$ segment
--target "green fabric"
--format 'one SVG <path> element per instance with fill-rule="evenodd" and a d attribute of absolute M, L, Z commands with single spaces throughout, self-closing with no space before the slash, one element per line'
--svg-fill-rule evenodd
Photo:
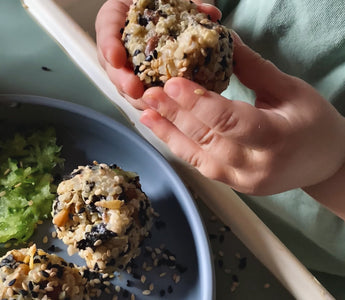
<path fill-rule="evenodd" d="M 224 15 L 227 7 L 235 2 L 223 0 L 217 3 L 222 10 L 226 25 L 235 30 L 247 44 L 260 53 L 263 57 L 272 61 L 284 72 L 300 77 L 312 85 L 345 116 L 345 0 L 335 0 L 331 1 L 319 0 L 241 0 L 229 15 Z M 306 265 L 311 269 L 345 276 L 345 223 L 317 203 L 301 190 L 297 189 L 280 194 L 267 197 L 253 197 L 245 195 L 241 195 L 246 202 L 295 254 Z M 229 88 L 222 94 L 228 98 L 240 100 L 253 103 L 254 96 L 252 92 L 241 85 L 233 75 Z"/>

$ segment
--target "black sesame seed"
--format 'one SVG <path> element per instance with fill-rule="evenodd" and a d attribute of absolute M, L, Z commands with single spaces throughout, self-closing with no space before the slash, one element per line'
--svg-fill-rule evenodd
<path fill-rule="evenodd" d="M 72 178 L 73 177 L 82 173 L 82 169 L 79 169 L 71 173 Z"/>
<path fill-rule="evenodd" d="M 232 276 L 232 281 L 235 282 L 239 282 L 239 279 L 237 275 L 235 274 L 233 275 Z"/>
<path fill-rule="evenodd" d="M 159 290 L 161 291 L 159 293 L 161 297 L 165 296 L 165 290 L 161 289 L 163 290 Z"/>
<path fill-rule="evenodd" d="M 31 291 L 31 294 L 33 298 L 37 298 L 39 294 L 38 293 L 38 292 Z"/>
<path fill-rule="evenodd" d="M 21 295 L 26 296 L 28 295 L 28 291 L 22 289 L 19 291 Z"/>
<path fill-rule="evenodd" d="M 140 49 L 136 49 L 133 54 L 133 56 L 135 56 L 141 53 L 141 50 Z"/>
<path fill-rule="evenodd" d="M 224 226 L 225 231 L 229 232 L 231 230 L 229 226 L 225 225 Z"/>
<path fill-rule="evenodd" d="M 122 35 L 124 31 L 124 28 L 120 28 L 120 34 Z"/>
<path fill-rule="evenodd" d="M 240 258 L 238 266 L 239 269 L 241 270 L 245 269 L 245 268 L 247 265 L 247 258 L 245 257 L 241 258 Z"/>
<path fill-rule="evenodd" d="M 167 289 L 167 292 L 171 294 L 173 291 L 173 289 L 171 285 L 169 285 Z"/>
<path fill-rule="evenodd" d="M 164 228 L 166 227 L 166 223 L 164 221 L 160 220 L 156 220 L 155 223 L 156 230 L 157 229 L 159 230 Z"/>
<path fill-rule="evenodd" d="M 218 261 L 218 265 L 221 269 L 223 267 L 224 263 L 222 259 L 219 259 Z"/>
<path fill-rule="evenodd" d="M 147 57 L 146 55 L 145 61 L 148 61 L 149 62 L 153 60 L 153 56 L 152 55 L 148 55 Z"/>
<path fill-rule="evenodd" d="M 48 71 L 46 72 L 53 71 L 51 69 L 45 66 L 43 66 L 40 68 L 44 71 Z"/>
<path fill-rule="evenodd" d="M 32 282 L 33 281 L 29 281 L 28 286 L 29 290 L 32 291 L 34 287 L 34 286 Z"/>
<path fill-rule="evenodd" d="M 41 272 L 42 276 L 46 277 L 47 279 L 49 277 L 49 273 L 43 270 Z"/>
<path fill-rule="evenodd" d="M 156 60 L 158 56 L 158 53 L 156 49 L 153 51 L 153 56 Z"/>
<path fill-rule="evenodd" d="M 48 251 L 55 252 L 56 250 L 56 249 L 55 245 L 50 245 L 52 246 L 48 247 Z"/>
<path fill-rule="evenodd" d="M 16 280 L 17 279 L 11 279 L 13 280 L 9 281 L 8 286 L 13 286 L 15 284 Z"/>
<path fill-rule="evenodd" d="M 127 280 L 126 286 L 128 287 L 132 287 L 133 285 L 131 281 L 129 280 Z"/>
<path fill-rule="evenodd" d="M 94 269 L 95 271 L 99 271 L 100 269 L 97 262 L 96 264 L 95 262 Z"/>
<path fill-rule="evenodd" d="M 134 69 L 134 74 L 137 75 L 140 71 L 140 69 L 139 71 L 140 67 L 138 64 Z"/>
<path fill-rule="evenodd" d="M 36 264 L 37 262 L 37 264 L 41 263 L 41 260 L 38 258 L 36 258 L 32 261 Z"/>
<path fill-rule="evenodd" d="M 148 20 L 144 17 L 142 17 L 139 13 L 138 19 L 138 23 L 139 25 L 144 27 L 148 24 Z"/>

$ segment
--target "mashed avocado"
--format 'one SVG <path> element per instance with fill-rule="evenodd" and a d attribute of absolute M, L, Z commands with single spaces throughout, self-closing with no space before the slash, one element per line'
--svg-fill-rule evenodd
<path fill-rule="evenodd" d="M 9 240 L 14 239 L 20 242 L 28 239 L 33 233 L 36 223 L 41 220 L 50 216 L 52 202 L 55 197 L 56 187 L 53 183 L 53 170 L 58 164 L 62 165 L 63 159 L 59 157 L 61 147 L 56 144 L 56 137 L 54 128 L 50 128 L 43 130 L 39 130 L 27 135 L 19 133 L 15 134 L 13 138 L 6 140 L 0 142 L 0 244 Z"/>

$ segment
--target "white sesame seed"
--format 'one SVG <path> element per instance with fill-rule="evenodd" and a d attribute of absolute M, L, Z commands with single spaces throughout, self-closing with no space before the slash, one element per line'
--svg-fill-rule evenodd
<path fill-rule="evenodd" d="M 205 91 L 202 89 L 195 89 L 194 92 L 195 94 L 200 95 L 201 95 L 201 96 L 205 94 Z"/>
<path fill-rule="evenodd" d="M 149 286 L 149 290 L 152 291 L 154 290 L 154 285 L 152 282 Z"/>
<path fill-rule="evenodd" d="M 44 236 L 42 241 L 44 244 L 48 243 L 48 236 Z"/>
<path fill-rule="evenodd" d="M 145 295 L 150 295 L 151 293 L 151 291 L 149 290 L 146 290 L 142 291 L 142 294 Z"/>
<path fill-rule="evenodd" d="M 159 277 L 163 277 L 168 273 L 165 272 L 161 272 L 163 273 L 160 273 Z"/>
<path fill-rule="evenodd" d="M 145 283 L 146 279 L 146 277 L 147 276 L 143 275 L 141 277 L 141 282 L 144 283 Z"/>

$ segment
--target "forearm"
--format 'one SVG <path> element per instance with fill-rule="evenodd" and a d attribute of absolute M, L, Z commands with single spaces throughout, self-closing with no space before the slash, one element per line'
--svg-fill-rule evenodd
<path fill-rule="evenodd" d="M 331 177 L 324 181 L 315 185 L 303 188 L 303 190 L 319 202 L 341 218 L 345 221 L 345 162 L 342 167 Z"/>

